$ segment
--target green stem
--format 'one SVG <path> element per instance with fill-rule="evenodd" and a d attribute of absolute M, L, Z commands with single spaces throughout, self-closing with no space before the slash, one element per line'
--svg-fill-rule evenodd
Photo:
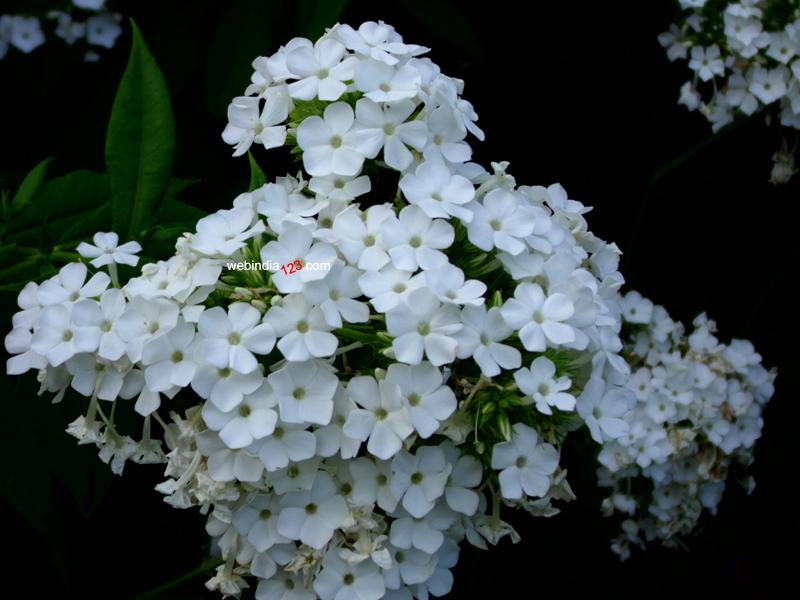
<path fill-rule="evenodd" d="M 143 600 L 157 597 L 168 591 L 173 589 L 186 582 L 190 581 L 199 576 L 208 572 L 224 562 L 218 558 L 210 558 L 194 569 L 167 582 L 155 588 L 135 597 L 134 600 Z"/>

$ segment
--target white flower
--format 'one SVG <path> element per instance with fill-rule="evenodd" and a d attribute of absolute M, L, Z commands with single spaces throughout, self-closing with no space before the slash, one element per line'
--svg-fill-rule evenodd
<path fill-rule="evenodd" d="M 252 393 L 263 383 L 263 377 L 259 369 L 255 369 L 249 373 L 243 374 L 226 367 L 220 368 L 209 365 L 200 365 L 191 383 L 192 388 L 202 399 L 208 399 L 223 412 L 229 412 L 241 403 L 245 395 Z"/>
<path fill-rule="evenodd" d="M 514 347 L 499 343 L 512 335 L 513 329 L 507 325 L 503 319 L 499 308 L 494 307 L 487 310 L 484 304 L 479 306 L 466 306 L 462 309 L 461 318 L 464 327 L 454 336 L 458 344 L 457 357 L 463 359 L 472 357 L 487 377 L 494 377 L 500 374 L 501 369 L 518 369 L 521 364 L 521 353 Z"/>
<path fill-rule="evenodd" d="M 532 363 L 530 369 L 524 368 L 520 369 L 514 373 L 514 378 L 521 392 L 532 398 L 538 411 L 544 414 L 552 415 L 552 406 L 562 411 L 573 411 L 576 403 L 575 397 L 565 391 L 571 388 L 571 379 L 565 376 L 556 377 L 556 368 L 554 363 L 545 356 L 538 356 Z"/>
<path fill-rule="evenodd" d="M 86 24 L 86 34 L 87 42 L 92 45 L 101 46 L 109 49 L 113 47 L 122 30 L 118 22 L 119 16 L 107 12 L 98 15 L 94 15 L 88 18 Z"/>
<path fill-rule="evenodd" d="M 587 384 L 577 400 L 577 411 L 588 427 L 593 439 L 600 443 L 607 439 L 616 439 L 628 434 L 629 424 L 624 418 L 636 402 L 631 391 L 624 388 L 608 386 L 600 378 L 592 378 Z"/>
<path fill-rule="evenodd" d="M 165 391 L 174 386 L 183 388 L 189 385 L 195 375 L 197 367 L 193 357 L 194 350 L 195 328 L 180 318 L 175 327 L 166 334 L 147 343 L 144 347 L 142 353 L 142 363 L 146 366 L 145 373 L 145 379 L 148 389 L 155 392 Z"/>
<path fill-rule="evenodd" d="M 691 59 L 689 62 L 689 68 L 696 71 L 702 81 L 708 81 L 716 75 L 722 76 L 725 71 L 725 66 L 720 54 L 720 50 L 715 44 L 707 48 L 697 46 L 692 48 Z"/>
<path fill-rule="evenodd" d="M 272 472 L 288 467 L 290 461 L 297 463 L 311 458 L 315 455 L 317 439 L 312 432 L 305 430 L 306 425 L 298 425 L 278 423 L 271 435 L 255 443 L 250 449 L 256 452 L 267 471 Z"/>
<path fill-rule="evenodd" d="M 314 434 L 317 439 L 316 455 L 323 457 L 332 457 L 338 453 L 343 459 L 353 459 L 358 453 L 362 442 L 345 435 L 343 428 L 349 415 L 357 407 L 354 401 L 350 398 L 342 387 L 338 385 L 334 398 L 333 414 L 329 424 L 315 429 Z"/>
<path fill-rule="evenodd" d="M 200 343 L 204 359 L 219 369 L 230 368 L 245 375 L 259 368 L 254 354 L 267 355 L 275 345 L 276 333 L 269 322 L 260 323 L 262 314 L 251 305 L 241 302 L 235 302 L 230 305 L 227 312 L 221 307 L 217 306 L 203 312 L 198 321 L 198 332 L 203 339 Z"/>
<path fill-rule="evenodd" d="M 96 273 L 86 282 L 86 277 L 88 272 L 87 267 L 82 263 L 69 263 L 60 269 L 57 275 L 41 283 L 36 291 L 36 298 L 42 306 L 48 306 L 60 304 L 71 304 L 83 298 L 96 298 L 107 288 L 110 281 L 109 276 L 101 272 Z"/>
<path fill-rule="evenodd" d="M 220 439 L 231 449 L 245 448 L 251 445 L 255 440 L 259 440 L 273 433 L 277 422 L 277 412 L 273 410 L 277 403 L 275 396 L 268 384 L 264 383 L 252 393 L 245 395 L 238 406 L 227 412 L 222 411 L 209 401 L 203 405 L 202 413 L 203 419 L 209 429 L 219 432 Z"/>
<path fill-rule="evenodd" d="M 372 560 L 366 560 L 354 565 L 347 563 L 335 552 L 328 552 L 325 556 L 322 569 L 314 579 L 313 586 L 315 591 L 321 600 L 378 600 L 384 596 L 385 590 L 384 580 L 378 567 Z"/>
<path fill-rule="evenodd" d="M 139 243 L 134 241 L 119 245 L 119 239 L 117 234 L 113 232 L 106 233 L 98 232 L 93 237 L 94 245 L 82 242 L 78 245 L 77 250 L 80 255 L 87 258 L 93 258 L 90 262 L 96 268 L 113 263 L 134 266 L 138 263 L 139 258 L 135 255 L 142 249 Z"/>
<path fill-rule="evenodd" d="M 551 477 L 558 466 L 559 452 L 550 443 L 540 443 L 535 430 L 521 423 L 517 423 L 513 426 L 514 434 L 511 441 L 498 443 L 493 447 L 491 467 L 500 471 L 499 478 L 503 497 L 514 500 L 522 499 L 523 494 L 534 497 L 544 497 L 550 487 Z"/>
<path fill-rule="evenodd" d="M 356 64 L 354 81 L 356 89 L 364 93 L 365 97 L 375 102 L 395 103 L 401 100 L 414 98 L 419 91 L 421 80 L 419 73 L 409 65 L 405 65 L 398 68 L 390 66 L 383 62 L 367 59 Z"/>
<path fill-rule="evenodd" d="M 68 360 L 76 354 L 83 352 L 94 352 L 98 347 L 101 333 L 98 328 L 90 326 L 78 326 L 73 323 L 71 313 L 75 308 L 69 309 L 60 305 L 54 305 L 43 309 L 39 317 L 39 326 L 31 338 L 31 349 L 38 354 L 44 356 L 50 365 L 57 366 Z"/>
<path fill-rule="evenodd" d="M 361 296 L 362 292 L 358 283 L 361 271 L 337 261 L 327 276 L 324 280 L 309 282 L 302 291 L 307 300 L 320 308 L 328 325 L 335 328 L 341 327 L 344 321 L 351 323 L 363 323 L 369 319 L 369 308 L 366 304 L 355 299 Z"/>
<path fill-rule="evenodd" d="M 283 266 L 294 263 L 298 259 L 302 265 L 308 262 L 314 262 L 320 264 L 333 264 L 337 257 L 335 249 L 329 244 L 322 242 L 315 243 L 312 234 L 304 227 L 291 223 L 287 223 L 276 241 L 270 241 L 260 252 L 261 260 L 266 263 L 270 262 Z M 282 271 L 279 266 L 271 275 L 272 281 L 281 293 L 286 294 L 300 292 L 306 282 L 317 280 L 326 277 L 328 271 L 320 269 L 315 270 L 307 269 L 301 269 L 293 273 Z"/>
<path fill-rule="evenodd" d="M 127 344 L 127 354 L 132 362 L 138 362 L 141 358 L 144 345 L 170 331 L 177 324 L 179 313 L 178 305 L 170 301 L 161 299 L 150 300 L 139 296 L 134 296 L 116 322 L 115 327 L 118 334 Z"/>
<path fill-rule="evenodd" d="M 474 216 L 468 227 L 468 236 L 470 241 L 478 247 L 486 251 L 496 248 L 512 255 L 519 255 L 527 248 L 523 240 L 534 232 L 535 216 L 529 208 L 520 203 L 516 194 L 500 188 L 496 188 L 487 193 L 481 202 L 475 204 L 472 208 Z"/>
<path fill-rule="evenodd" d="M 332 477 L 323 471 L 316 475 L 311 491 L 288 493 L 281 502 L 282 508 L 278 520 L 277 529 L 280 534 L 291 540 L 298 540 L 315 549 L 322 549 L 330 540 L 335 530 L 340 527 L 348 516 L 349 512 L 344 498 L 336 493 L 337 489 Z"/>
<path fill-rule="evenodd" d="M 463 163 L 470 160 L 472 151 L 468 143 L 463 141 L 466 136 L 466 132 L 459 124 L 455 117 L 451 108 L 447 106 L 442 106 L 430 112 L 426 120 L 429 131 L 427 144 L 423 150 L 424 160 L 433 162 L 445 160 L 455 164 Z"/>
<path fill-rule="evenodd" d="M 345 57 L 346 51 L 345 46 L 335 39 L 327 38 L 322 38 L 312 46 L 301 46 L 287 53 L 286 58 L 286 65 L 291 72 L 298 80 L 288 85 L 289 94 L 294 98 L 305 100 L 310 100 L 316 97 L 324 101 L 334 101 L 340 98 L 347 88 L 346 81 L 353 79 L 354 68 L 357 60 L 354 56 Z"/>
<path fill-rule="evenodd" d="M 302 575 L 280 570 L 269 579 L 260 578 L 256 589 L 255 600 L 316 600 L 317 597 L 315 592 L 305 587 L 306 584 Z"/>
<path fill-rule="evenodd" d="M 424 274 L 419 273 L 415 275 L 410 271 L 400 269 L 388 265 L 379 271 L 373 271 L 365 273 L 358 280 L 359 286 L 366 296 L 370 298 L 370 302 L 378 312 L 387 312 L 403 303 L 411 292 L 422 287 L 425 283 Z"/>
<path fill-rule="evenodd" d="M 286 137 L 286 128 L 283 124 L 286 120 L 291 107 L 291 101 L 285 90 L 285 85 L 278 88 L 270 88 L 266 94 L 266 103 L 260 112 L 259 98 L 244 96 L 235 98 L 227 109 L 228 123 L 223 132 L 222 137 L 225 142 L 235 147 L 233 156 L 240 156 L 246 153 L 254 142 L 263 145 L 265 149 L 279 147 L 284 144 Z"/>
<path fill-rule="evenodd" d="M 126 304 L 123 293 L 116 288 L 104 291 L 99 302 L 87 299 L 78 301 L 73 305 L 72 316 L 73 322 L 80 327 L 92 327 L 97 329 L 99 337 L 98 355 L 102 358 L 112 361 L 120 359 L 126 353 L 126 345 L 118 333 L 118 320 L 124 311 Z"/>
<path fill-rule="evenodd" d="M 249 194 L 244 194 L 234 201 L 234 207 L 238 204 L 240 197 L 243 205 L 249 198 L 250 206 L 255 205 L 257 212 L 267 217 L 267 222 L 271 230 L 280 235 L 283 231 L 285 223 L 294 223 L 299 225 L 308 226 L 313 224 L 313 217 L 325 206 L 325 202 L 305 195 L 299 189 L 291 189 L 286 185 L 278 183 L 269 183 Z"/>
<path fill-rule="evenodd" d="M 274 495 L 259 494 L 233 512 L 231 522 L 239 533 L 246 537 L 253 546 L 257 552 L 264 552 L 276 545 L 286 543 L 289 539 L 280 534 L 277 529 L 278 520 L 280 512 L 280 499 Z"/>
<path fill-rule="evenodd" d="M 373 455 L 384 460 L 391 458 L 401 449 L 403 441 L 415 431 L 409 419 L 408 411 L 402 400 L 399 386 L 386 380 L 379 382 L 368 376 L 359 376 L 351 379 L 347 386 L 347 394 L 361 407 L 351 411 L 343 427 L 343 431 L 348 436 L 361 441 L 368 441 L 367 450 Z"/>
<path fill-rule="evenodd" d="M 635 291 L 630 291 L 622 297 L 620 303 L 624 317 L 627 322 L 634 323 L 644 324 L 648 323 L 652 320 L 654 307 L 653 302 L 648 299 L 642 297 L 642 295 Z"/>
<path fill-rule="evenodd" d="M 435 446 L 423 446 L 413 455 L 406 451 L 402 451 L 395 455 L 392 461 L 392 479 L 390 485 L 391 492 L 402 504 L 403 508 L 416 518 L 421 518 L 433 510 L 437 499 L 443 495 L 445 486 L 453 466 L 447 462 L 444 451 L 440 448 Z"/>
<path fill-rule="evenodd" d="M 410 366 L 395 363 L 389 366 L 386 375 L 386 381 L 397 384 L 408 409 L 409 419 L 421 438 L 426 439 L 438 430 L 440 423 L 448 418 L 455 411 L 457 404 L 456 398 L 451 388 L 443 384 L 443 375 L 436 367 L 426 362 L 418 365 Z"/>
<path fill-rule="evenodd" d="M 208 457 L 207 466 L 209 475 L 215 480 L 222 483 L 237 480 L 241 482 L 254 482 L 259 480 L 263 472 L 263 466 L 258 459 L 245 450 L 231 450 L 223 443 L 215 432 L 207 430 L 196 435 L 196 441 L 198 449 L 204 456 Z"/>
<path fill-rule="evenodd" d="M 397 518 L 392 522 L 390 530 L 390 541 L 396 547 L 406 549 L 415 548 L 432 555 L 436 553 L 445 542 L 444 531 L 451 527 L 457 519 L 458 515 L 439 502 L 434 509 L 430 511 L 422 518 L 415 518 L 398 510 Z"/>
<path fill-rule="evenodd" d="M 452 510 L 468 516 L 474 515 L 478 509 L 481 495 L 474 489 L 478 487 L 482 480 L 483 470 L 479 461 L 471 455 L 458 456 L 459 450 L 451 445 L 447 445 L 444 450 L 448 455 L 448 460 L 455 465 L 448 479 L 445 489 L 445 497 L 447 504 Z"/>
<path fill-rule="evenodd" d="M 72 377 L 71 387 L 83 396 L 90 397 L 96 392 L 98 398 L 102 400 L 113 401 L 119 396 L 124 384 L 127 369 L 119 370 L 104 362 L 97 362 L 95 355 L 84 353 L 75 356 L 66 362 L 65 366 Z"/>
<path fill-rule="evenodd" d="M 454 239 L 454 229 L 449 223 L 441 219 L 430 219 L 421 208 L 415 206 L 406 206 L 401 210 L 397 219 L 388 219 L 382 223 L 382 238 L 393 265 L 399 269 L 412 272 L 420 269 L 433 269 L 444 266 L 447 262 L 447 257 L 441 250 L 451 246 Z"/>
<path fill-rule="evenodd" d="M 375 271 L 380 269 L 389 262 L 390 258 L 385 249 L 382 239 L 382 223 L 394 215 L 389 205 L 377 205 L 371 207 L 362 213 L 357 206 L 352 206 L 337 215 L 333 224 L 333 234 L 338 238 L 338 247 L 350 263 L 364 270 Z"/>
<path fill-rule="evenodd" d="M 338 378 L 326 368 L 321 366 L 316 361 L 292 362 L 267 377 L 280 408 L 281 421 L 288 423 L 311 423 L 325 426 L 330 423 L 334 405 L 333 399 L 338 385 Z"/>
<path fill-rule="evenodd" d="M 220 210 L 199 220 L 197 224 L 197 233 L 192 237 L 191 246 L 195 251 L 211 256 L 231 256 L 246 245 L 247 240 L 265 232 L 265 224 L 258 219 L 253 225 L 253 212 L 245 208 L 235 208 L 228 210 Z"/>
<path fill-rule="evenodd" d="M 314 192 L 332 200 L 350 201 L 371 191 L 371 182 L 368 176 L 351 177 L 339 175 L 328 175 L 321 177 L 312 177 L 309 183 L 309 189 Z"/>
<path fill-rule="evenodd" d="M 41 29 L 39 20 L 35 17 L 10 16 L 10 32 L 9 43 L 22 52 L 28 53 L 44 43 L 45 37 Z"/>
<path fill-rule="evenodd" d="M 770 70 L 763 68 L 757 68 L 753 71 L 749 86 L 749 91 L 764 104 L 770 104 L 782 97 L 786 94 L 787 90 L 786 82 L 787 74 L 785 67 L 780 67 Z"/>
<path fill-rule="evenodd" d="M 297 362 L 305 361 L 312 357 L 323 357 L 333 355 L 338 345 L 338 338 L 329 332 L 334 328 L 326 321 L 323 311 L 317 306 L 308 302 L 302 294 L 291 294 L 283 299 L 281 305 L 270 308 L 265 317 L 265 323 L 270 324 L 279 339 L 277 347 L 287 360 Z"/>
<path fill-rule="evenodd" d="M 483 295 L 487 289 L 487 285 L 478 280 L 465 280 L 464 271 L 451 264 L 446 264 L 438 268 L 426 271 L 425 276 L 429 289 L 436 295 L 439 300 L 446 304 L 467 305 L 478 306 L 484 303 Z"/>
<path fill-rule="evenodd" d="M 358 175 L 365 158 L 374 158 L 377 151 L 364 143 L 357 131 L 353 129 L 354 115 L 352 108 L 344 102 L 336 102 L 326 107 L 322 117 L 312 116 L 302 121 L 297 130 L 297 143 L 303 151 L 303 164 L 306 171 L 313 176 L 326 176 L 332 174 L 351 176 Z"/>
<path fill-rule="evenodd" d="M 514 293 L 514 298 L 508 299 L 501 308 L 501 314 L 508 325 L 519 330 L 519 337 L 526 349 L 535 352 L 541 352 L 546 349 L 548 340 L 553 345 L 568 344 L 576 340 L 575 330 L 564 322 L 574 315 L 575 309 L 571 299 L 563 293 L 555 293 L 547 296 L 538 284 L 524 283 L 517 286 Z"/>
<path fill-rule="evenodd" d="M 345 45 L 349 49 L 355 52 L 390 65 L 398 64 L 399 57 L 414 56 L 427 52 L 427 48 L 413 44 L 405 44 L 392 26 L 381 21 L 375 22 L 369 21 L 361 24 L 357 30 L 346 24 L 339 25 L 335 30 L 335 34 Z"/>
<path fill-rule="evenodd" d="M 395 548 L 392 554 L 392 568 L 384 571 L 384 578 L 388 589 L 400 589 L 405 585 L 409 586 L 423 583 L 433 574 L 436 564 L 435 556 L 430 555 L 414 548 L 408 549 L 401 549 Z"/>
<path fill-rule="evenodd" d="M 414 159 L 408 146 L 422 151 L 427 139 L 427 126 L 423 121 L 417 120 L 406 121 L 415 110 L 415 105 L 409 100 L 403 100 L 382 107 L 366 97 L 356 103 L 356 124 L 353 130 L 358 131 L 360 141 L 375 154 L 383 147 L 383 158 L 387 165 L 396 170 L 402 171 L 409 167 Z"/>
<path fill-rule="evenodd" d="M 360 457 L 348 463 L 349 470 L 354 482 L 350 498 L 351 502 L 356 506 L 369 506 L 376 504 L 385 511 L 394 512 L 398 502 L 390 490 L 391 470 L 391 462 L 384 460 L 376 461 L 370 457 Z"/>
<path fill-rule="evenodd" d="M 470 222 L 473 216 L 472 211 L 464 206 L 474 198 L 475 190 L 471 183 L 464 176 L 453 174 L 444 164 L 427 161 L 419 165 L 413 174 L 409 172 L 401 178 L 399 185 L 401 190 L 410 203 L 418 206 L 431 218 L 441 217 L 446 219 L 454 216 L 465 222 Z"/>
<path fill-rule="evenodd" d="M 392 345 L 397 361 L 418 365 L 423 360 L 423 353 L 433 365 L 438 366 L 454 361 L 457 343 L 453 336 L 462 328 L 457 307 L 449 305 L 442 306 L 434 294 L 427 288 L 421 288 L 409 294 L 407 301 L 400 304 L 386 313 L 386 325 L 389 334 L 395 338 Z"/>
<path fill-rule="evenodd" d="M 47 359 L 31 349 L 32 333 L 30 329 L 26 327 L 15 327 L 5 336 L 4 343 L 7 352 L 12 355 L 7 361 L 6 369 L 8 374 L 12 375 L 16 375 L 24 373 L 31 369 L 41 370 L 47 366 Z"/>

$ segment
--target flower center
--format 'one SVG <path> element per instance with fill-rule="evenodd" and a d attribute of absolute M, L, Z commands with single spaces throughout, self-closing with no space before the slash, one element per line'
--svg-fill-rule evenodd
<path fill-rule="evenodd" d="M 72 330 L 65 330 L 62 336 L 62 341 L 65 342 L 69 342 L 73 339 L 73 334 Z"/>
<path fill-rule="evenodd" d="M 381 83 L 379 87 L 381 91 L 385 92 L 389 92 L 391 90 L 391 86 L 387 83 Z"/>
<path fill-rule="evenodd" d="M 331 289 L 329 293 L 329 298 L 334 301 L 336 301 L 340 298 L 340 294 L 338 290 L 334 289 Z"/>
<path fill-rule="evenodd" d="M 241 336 L 237 333 L 231 333 L 228 337 L 228 341 L 230 345 L 239 345 L 241 341 Z"/>
<path fill-rule="evenodd" d="M 353 584 L 355 580 L 355 578 L 353 574 L 352 573 L 348 573 L 344 575 L 343 580 L 344 585 L 349 586 Z"/>
<path fill-rule="evenodd" d="M 421 399 L 419 394 L 417 393 L 411 393 L 408 397 L 408 401 L 411 406 L 418 406 L 419 404 Z"/>
<path fill-rule="evenodd" d="M 406 289 L 406 285 L 403 283 L 397 283 L 392 287 L 393 292 L 398 293 L 398 294 L 404 292 Z"/>
<path fill-rule="evenodd" d="M 334 188 L 338 189 L 342 189 L 345 187 L 346 183 L 343 179 L 336 179 L 333 183 Z"/>
<path fill-rule="evenodd" d="M 494 231 L 499 231 L 502 229 L 502 225 L 500 221 L 496 219 L 492 219 L 489 223 L 491 227 Z"/>
<path fill-rule="evenodd" d="M 328 70 L 323 68 L 319 70 L 316 74 L 317 78 L 321 80 L 326 78 L 329 77 L 329 72 Z"/>
<path fill-rule="evenodd" d="M 177 350 L 172 353 L 171 359 L 173 363 L 179 363 L 183 361 L 184 357 L 183 353 L 181 351 Z"/>
<path fill-rule="evenodd" d="M 310 328 L 308 322 L 305 320 L 300 320 L 297 324 L 297 331 L 301 333 L 306 333 L 308 332 Z"/>
<path fill-rule="evenodd" d="M 299 401 L 304 399 L 306 392 L 304 388 L 298 387 L 293 390 L 292 395 L 294 399 Z"/>
<path fill-rule="evenodd" d="M 420 323 L 417 327 L 417 329 L 418 333 L 422 336 L 426 336 L 430 333 L 431 329 L 429 324 L 427 323 Z"/>
<path fill-rule="evenodd" d="M 100 330 L 104 332 L 110 332 L 112 328 L 112 326 L 111 322 L 107 320 L 103 320 L 100 325 Z"/>
<path fill-rule="evenodd" d="M 443 199 L 440 193 L 436 192 L 435 192 L 431 194 L 431 198 L 436 201 L 439 202 L 443 200 Z"/>
<path fill-rule="evenodd" d="M 218 375 L 220 379 L 224 379 L 229 377 L 231 374 L 231 370 L 227 367 L 218 370 Z"/>
<path fill-rule="evenodd" d="M 363 238 L 363 243 L 365 247 L 370 247 L 374 245 L 376 241 L 374 235 L 370 234 L 369 234 Z"/>
<path fill-rule="evenodd" d="M 395 134 L 396 129 L 394 125 L 389 123 L 388 123 L 383 126 L 383 128 L 384 134 L 387 136 L 391 136 Z"/>
<path fill-rule="evenodd" d="M 526 466 L 527 460 L 524 456 L 521 456 L 516 459 L 515 466 L 520 469 L 525 467 Z"/>
<path fill-rule="evenodd" d="M 422 245 L 422 241 L 419 236 L 413 236 L 409 241 L 409 245 L 413 248 L 418 248 Z"/>
<path fill-rule="evenodd" d="M 259 518 L 262 520 L 268 520 L 272 515 L 271 511 L 268 509 L 262 509 L 259 514 Z"/>
<path fill-rule="evenodd" d="M 388 416 L 388 412 L 385 408 L 381 407 L 374 412 L 376 418 L 381 421 L 386 419 Z"/>
<path fill-rule="evenodd" d="M 421 483 L 424 477 L 424 475 L 420 472 L 414 472 L 416 473 L 412 474 L 410 480 L 412 485 L 417 485 Z"/>
<path fill-rule="evenodd" d="M 335 149 L 336 149 L 342 146 L 342 140 L 341 136 L 338 135 L 334 135 L 330 140 L 330 145 Z"/>
<path fill-rule="evenodd" d="M 247 405 L 243 404 L 242 406 L 241 404 L 238 410 L 238 413 L 240 417 L 245 418 L 249 417 L 251 413 L 251 408 Z"/>
<path fill-rule="evenodd" d="M 488 334 L 484 332 L 485 333 L 481 333 L 480 337 L 480 341 L 483 345 L 487 346 L 491 346 L 492 341 Z"/>
<path fill-rule="evenodd" d="M 310 503 L 306 505 L 305 510 L 306 514 L 311 515 L 317 514 L 316 513 L 318 508 L 316 504 L 312 503 Z"/>
<path fill-rule="evenodd" d="M 79 292 L 75 291 L 69 295 L 69 300 L 74 301 L 78 300 L 80 297 L 80 296 Z"/>
<path fill-rule="evenodd" d="M 541 311 L 538 310 L 533 313 L 532 317 L 535 322 L 539 324 L 543 323 L 545 320 L 545 318 Z"/>

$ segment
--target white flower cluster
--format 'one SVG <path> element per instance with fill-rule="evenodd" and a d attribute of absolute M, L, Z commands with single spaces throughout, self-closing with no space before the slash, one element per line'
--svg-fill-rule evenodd
<path fill-rule="evenodd" d="M 746 474 L 746 467 L 752 463 L 754 443 L 761 436 L 763 407 L 773 394 L 775 373 L 766 370 L 750 342 L 737 339 L 726 345 L 717 340 L 715 323 L 702 314 L 694 320 L 692 331 L 687 334 L 681 324 L 672 320 L 665 309 L 631 291 L 623 299 L 625 351 L 634 370 L 623 392 L 612 398 L 607 394 L 601 404 L 600 428 L 591 428 L 594 439 L 603 445 L 599 458 L 599 484 L 613 489 L 602 505 L 605 513 L 626 515 L 621 534 L 611 547 L 624 558 L 629 555 L 631 543 L 643 547 L 645 542 L 656 539 L 668 546 L 676 545 L 679 537 L 693 531 L 704 509 L 715 514 L 729 474 L 750 490 L 755 483 Z M 583 395 L 594 393 L 588 385 Z"/>
<path fill-rule="evenodd" d="M 695 75 L 681 87 L 679 102 L 691 111 L 698 110 L 708 119 L 714 132 L 732 122 L 737 115 L 751 115 L 760 112 L 776 117 L 783 127 L 800 130 L 800 7 L 795 0 L 742 0 L 738 2 L 710 0 L 680 0 L 681 12 L 679 21 L 659 36 L 659 41 L 666 49 L 670 60 L 688 60 L 688 65 Z M 795 173 L 795 143 L 790 147 L 785 139 L 782 146 L 773 156 L 774 165 L 771 177 L 773 183 L 786 183 Z"/>
<path fill-rule="evenodd" d="M 43 388 L 61 395 L 70 387 L 90 399 L 89 410 L 68 429 L 84 443 L 96 443 L 118 473 L 127 459 L 167 462 L 167 480 L 157 487 L 174 507 L 200 506 L 224 562 L 206 586 L 236 596 L 257 577 L 257 599 L 379 600 L 437 597 L 449 592 L 461 540 L 483 547 L 516 532 L 499 518 L 502 503 L 545 517 L 559 512 L 551 501 L 573 498 L 558 458 L 566 434 L 585 421 L 597 441 L 612 441 L 629 432 L 624 419 L 634 400 L 621 338 L 619 250 L 592 235 L 583 216 L 590 209 L 570 198 L 562 187 L 517 186 L 505 163 L 493 163 L 491 173 L 472 162 L 468 134 L 483 138 L 472 106 L 460 96 L 464 82 L 444 75 L 419 46 L 405 43 L 389 24 L 368 22 L 356 29 L 338 24 L 316 42 L 295 38 L 273 56 L 255 59 L 251 86 L 231 104 L 224 138 L 240 156 L 256 143 L 267 148 L 289 145 L 304 169 L 236 197 L 232 205 L 198 221 L 195 233 L 182 235 L 172 258 L 145 266 L 122 286 L 117 264 L 135 265 L 138 246 L 101 233 L 78 249 L 100 271 L 89 277 L 84 263 L 69 264 L 50 280 L 24 288 L 6 345 L 12 374 L 38 369 Z M 113 412 L 125 409 L 127 398 L 145 419 L 141 442 L 116 432 Z M 150 418 L 163 426 L 168 455 L 150 435 Z M 173 409 L 169 424 L 158 414 L 165 397 Z M 229 268 L 236 263 L 273 265 L 271 270 Z M 303 269 L 306 263 L 331 265 L 329 269 Z"/>
<path fill-rule="evenodd" d="M 47 18 L 56 21 L 55 35 L 70 45 L 84 38 L 89 47 L 84 60 L 95 61 L 100 57 L 95 50 L 102 47 L 108 49 L 113 47 L 122 30 L 120 24 L 121 16 L 106 9 L 106 0 L 71 0 L 73 11 L 69 12 L 55 10 L 47 12 Z M 10 45 L 24 53 L 29 53 L 44 43 L 46 39 L 39 17 L 27 15 L 0 15 L 0 60 L 5 57 Z"/>

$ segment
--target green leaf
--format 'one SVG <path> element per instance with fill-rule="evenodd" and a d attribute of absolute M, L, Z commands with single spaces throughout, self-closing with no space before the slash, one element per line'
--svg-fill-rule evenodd
<path fill-rule="evenodd" d="M 251 152 L 248 152 L 251 176 L 248 191 L 251 192 L 261 187 L 267 183 L 267 179 L 263 171 L 257 163 Z"/>
<path fill-rule="evenodd" d="M 338 20 L 349 0 L 298 0 L 297 5 L 298 25 L 299 35 L 315 40 L 324 33 L 326 28 L 334 25 Z"/>
<path fill-rule="evenodd" d="M 279 3 L 274 0 L 262 0 L 255 2 L 248 0 L 237 0 L 229 3 L 219 17 L 218 23 L 209 43 L 208 68 L 206 75 L 206 107 L 214 115 L 223 119 L 228 105 L 234 97 L 243 95 L 252 74 L 251 62 L 259 56 L 268 55 L 274 51 L 272 40 L 272 22 L 277 21 L 276 16 Z"/>
<path fill-rule="evenodd" d="M 106 175 L 85 171 L 75 171 L 48 181 L 34 196 L 21 213 L 8 223 L 8 230 L 4 241 L 50 250 L 55 240 L 81 239 L 99 230 L 106 229 L 110 223 L 108 206 L 111 197 L 109 179 Z M 65 234 L 70 234 L 73 238 L 67 238 Z"/>
<path fill-rule="evenodd" d="M 135 23 L 131 21 L 133 42 L 128 64 L 118 89 L 112 110 L 106 139 L 105 156 L 112 194 L 112 228 L 125 239 L 137 238 L 144 222 L 157 211 L 162 202 L 169 181 L 175 148 L 175 129 L 168 91 L 162 73 L 148 49 Z"/>
<path fill-rule="evenodd" d="M 17 213 L 25 207 L 44 184 L 47 168 L 53 158 L 47 158 L 36 165 L 24 178 L 12 200 L 10 206 L 12 215 Z"/>

